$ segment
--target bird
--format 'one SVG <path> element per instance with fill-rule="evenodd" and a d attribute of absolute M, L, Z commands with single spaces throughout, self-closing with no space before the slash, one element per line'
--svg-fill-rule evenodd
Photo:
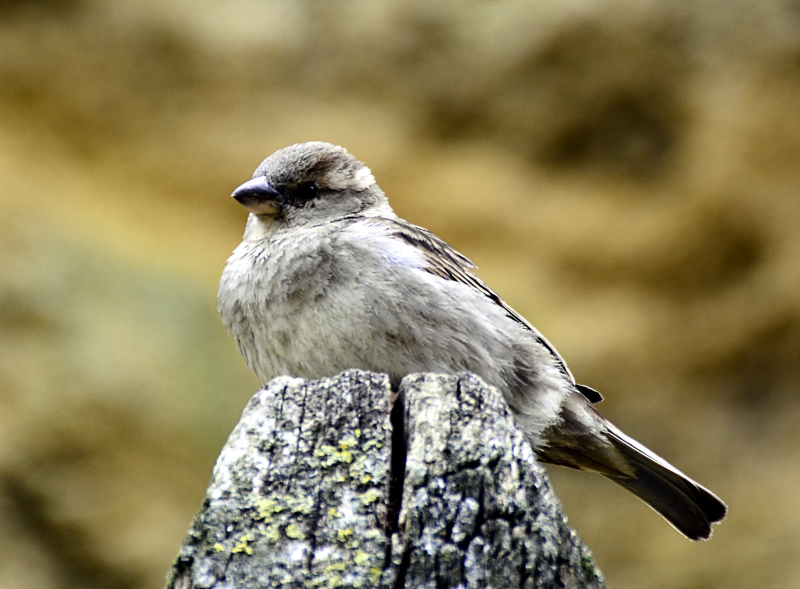
<path fill-rule="evenodd" d="M 603 397 L 592 388 L 577 383 L 562 357 L 540 332 L 476 276 L 472 262 L 434 234 L 397 216 L 368 167 L 340 146 L 314 141 L 287 146 L 264 159 L 249 180 L 236 188 L 231 196 L 249 211 L 242 241 L 227 260 L 219 285 L 218 310 L 250 369 L 263 385 L 280 374 L 310 379 L 329 377 L 353 367 L 388 374 L 394 388 L 409 373 L 473 373 L 500 391 L 540 462 L 598 473 L 636 495 L 690 540 L 709 539 L 713 524 L 724 519 L 728 507 L 715 495 L 602 417 L 594 406 Z"/>

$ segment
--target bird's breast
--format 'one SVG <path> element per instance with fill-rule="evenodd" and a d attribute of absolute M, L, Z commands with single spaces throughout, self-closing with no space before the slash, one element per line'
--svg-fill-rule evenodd
<path fill-rule="evenodd" d="M 286 374 L 307 378 L 315 378 L 336 374 L 347 368 L 361 366 L 363 354 L 360 347 L 365 338 L 357 326 L 369 324 L 364 308 L 348 286 L 354 280 L 347 269 L 338 267 L 339 261 L 328 248 L 293 241 L 293 243 L 241 244 L 229 259 L 220 282 L 218 308 L 223 322 L 232 334 L 249 367 L 263 384 L 276 376 Z"/>

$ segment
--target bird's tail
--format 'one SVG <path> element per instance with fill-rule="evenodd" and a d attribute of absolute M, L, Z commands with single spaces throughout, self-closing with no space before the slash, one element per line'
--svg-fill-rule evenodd
<path fill-rule="evenodd" d="M 711 492 L 688 477 L 659 456 L 625 434 L 598 414 L 590 404 L 576 393 L 565 404 L 562 410 L 562 422 L 545 432 L 546 444 L 538 453 L 544 461 L 599 473 L 630 491 L 661 515 L 680 532 L 692 540 L 708 539 L 711 535 L 711 525 L 722 520 L 728 511 L 726 505 Z"/>
<path fill-rule="evenodd" d="M 726 516 L 727 506 L 710 491 L 688 477 L 654 453 L 620 431 L 608 422 L 607 437 L 618 451 L 622 454 L 634 470 L 633 476 L 605 476 L 635 494 L 653 509 L 661 515 L 676 529 L 692 540 L 708 539 L 712 532 L 711 524 L 721 521 Z"/>

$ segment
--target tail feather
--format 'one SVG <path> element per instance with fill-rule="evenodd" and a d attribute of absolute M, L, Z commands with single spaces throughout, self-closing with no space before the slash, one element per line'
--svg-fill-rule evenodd
<path fill-rule="evenodd" d="M 561 420 L 544 432 L 544 443 L 537 448 L 537 455 L 545 462 L 599 473 L 633 493 L 666 519 L 677 530 L 692 540 L 706 539 L 710 537 L 712 524 L 723 519 L 727 511 L 725 504 L 708 490 L 685 475 L 662 458 L 625 434 L 597 413 L 587 398 L 576 392 L 565 399 L 561 411 Z"/>
<path fill-rule="evenodd" d="M 627 489 L 636 495 L 662 516 L 679 531 L 692 540 L 708 539 L 712 532 L 711 524 L 720 521 L 726 516 L 727 508 L 724 503 L 711 492 L 685 475 L 658 456 L 620 431 L 609 423 L 607 437 L 636 471 L 632 477 L 606 475 L 609 479 Z"/>

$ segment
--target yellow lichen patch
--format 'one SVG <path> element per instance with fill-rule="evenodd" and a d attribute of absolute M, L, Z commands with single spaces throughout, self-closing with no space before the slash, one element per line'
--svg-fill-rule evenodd
<path fill-rule="evenodd" d="M 337 540 L 340 542 L 345 542 L 353 536 L 354 532 L 350 529 L 343 529 L 338 531 L 337 536 Z"/>
<path fill-rule="evenodd" d="M 240 537 L 232 551 L 232 553 L 241 553 L 243 552 L 249 555 L 253 555 L 253 549 L 247 544 L 252 541 L 253 541 L 254 537 L 252 531 Z"/>
<path fill-rule="evenodd" d="M 339 587 L 343 586 L 343 580 L 340 573 L 344 572 L 347 568 L 344 562 L 335 562 L 326 567 L 323 574 L 305 582 L 305 587 Z"/>
<path fill-rule="evenodd" d="M 283 507 L 273 495 L 266 498 L 256 501 L 255 506 L 258 512 L 257 519 L 270 520 L 272 515 L 283 510 Z"/>
<path fill-rule="evenodd" d="M 314 450 L 314 457 L 322 458 L 336 452 L 336 449 L 332 446 L 324 444 L 318 448 Z"/>
<path fill-rule="evenodd" d="M 273 516 L 285 510 L 288 510 L 295 514 L 309 514 L 313 511 L 314 501 L 312 497 L 308 496 L 295 496 L 287 495 L 283 496 L 274 494 L 255 502 L 255 506 L 258 512 L 257 518 L 269 523 L 273 521 Z"/>
<path fill-rule="evenodd" d="M 355 480 L 362 484 L 366 485 L 373 481 L 373 478 L 382 476 L 381 466 L 369 461 L 367 455 L 361 455 L 349 466 L 348 473 L 350 478 Z M 375 473 L 376 465 L 378 470 Z"/>
<path fill-rule="evenodd" d="M 284 500 L 286 507 L 293 513 L 307 515 L 312 512 L 314 505 L 314 499 L 310 496 L 286 496 Z"/>
<path fill-rule="evenodd" d="M 212 549 L 216 552 L 221 552 L 225 550 L 224 546 L 220 543 L 215 543 L 212 547 Z"/>
<path fill-rule="evenodd" d="M 286 527 L 285 532 L 287 536 L 292 539 L 305 539 L 305 536 L 298 526 L 295 524 L 291 524 Z"/>
<path fill-rule="evenodd" d="M 369 440 L 364 444 L 362 449 L 366 452 L 367 451 L 373 448 L 378 448 L 378 449 L 382 448 L 382 443 L 376 440 Z"/>
<path fill-rule="evenodd" d="M 357 565 L 362 565 L 366 563 L 371 559 L 370 555 L 360 549 L 353 558 L 354 563 Z"/>
<path fill-rule="evenodd" d="M 361 494 L 358 498 L 362 505 L 369 505 L 373 503 L 382 497 L 382 493 L 375 489 L 368 489 L 365 493 Z"/>
<path fill-rule="evenodd" d="M 314 456 L 318 458 L 323 458 L 320 465 L 324 468 L 327 468 L 339 463 L 344 463 L 348 464 L 352 462 L 353 458 L 352 454 L 347 448 L 351 447 L 346 445 L 350 442 L 348 442 L 345 440 L 339 444 L 345 443 L 346 448 L 339 450 L 332 446 L 326 444 L 322 445 L 314 451 Z"/>
<path fill-rule="evenodd" d="M 350 436 L 340 440 L 338 445 L 341 450 L 347 450 L 356 446 L 358 442 L 354 436 Z"/>
<path fill-rule="evenodd" d="M 367 540 L 376 540 L 382 537 L 383 536 L 383 532 L 377 529 L 374 528 L 367 531 L 364 536 Z"/>
<path fill-rule="evenodd" d="M 274 544 L 280 539 L 280 529 L 278 525 L 274 524 L 269 524 L 266 529 L 260 533 L 265 537 L 267 541 Z"/>

